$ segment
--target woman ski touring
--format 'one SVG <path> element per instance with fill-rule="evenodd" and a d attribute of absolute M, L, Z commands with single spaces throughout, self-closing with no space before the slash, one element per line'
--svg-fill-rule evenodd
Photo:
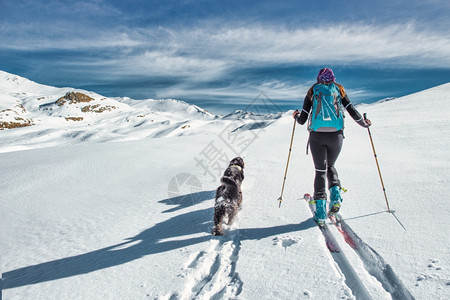
<path fill-rule="evenodd" d="M 296 111 L 292 114 L 295 120 L 302 125 L 308 120 L 308 129 L 310 132 L 309 141 L 309 145 L 315 167 L 314 192 L 314 198 L 316 205 L 316 209 L 314 219 L 319 225 L 324 224 L 327 217 L 326 208 L 326 201 L 327 197 L 326 186 L 327 179 L 330 196 L 329 214 L 334 214 L 338 212 L 342 202 L 340 181 L 335 166 L 336 161 L 340 153 L 343 144 L 344 114 L 344 108 L 357 123 L 363 127 L 368 128 L 371 124 L 370 120 L 364 119 L 351 103 L 347 95 L 343 86 L 335 82 L 335 76 L 332 70 L 328 68 L 324 68 L 319 71 L 316 83 L 309 89 L 304 100 L 302 112 Z"/>

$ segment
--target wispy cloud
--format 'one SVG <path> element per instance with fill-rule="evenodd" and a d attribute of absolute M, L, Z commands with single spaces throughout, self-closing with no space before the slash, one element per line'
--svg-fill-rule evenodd
<path fill-rule="evenodd" d="M 67 29 L 57 36 L 57 38 L 36 36 L 27 34 L 27 28 L 15 27 L 13 30 L 25 33 L 17 36 L 7 35 L 1 48 L 36 51 L 49 49 L 72 50 L 103 49 L 110 51 L 116 47 L 118 57 L 114 61 L 121 69 L 128 65 L 137 71 L 148 71 L 148 62 L 164 72 L 172 68 L 174 73 L 179 73 L 183 67 L 197 71 L 196 64 L 201 69 L 206 65 L 211 64 L 213 68 L 221 68 L 225 65 L 236 67 L 242 64 L 270 63 L 274 64 L 295 63 L 367 63 L 376 61 L 380 63 L 409 64 L 420 66 L 450 66 L 450 34 L 446 32 L 431 32 L 417 29 L 413 24 L 403 25 L 377 26 L 351 24 L 325 28 L 309 28 L 289 29 L 282 27 L 265 26 L 209 28 L 189 28 L 178 30 L 163 28 L 139 29 L 117 28 L 112 31 L 88 31 L 76 34 Z M 130 63 L 130 56 L 142 62 L 138 64 Z M 2 26 L 2 30 L 12 33 L 13 29 Z"/>

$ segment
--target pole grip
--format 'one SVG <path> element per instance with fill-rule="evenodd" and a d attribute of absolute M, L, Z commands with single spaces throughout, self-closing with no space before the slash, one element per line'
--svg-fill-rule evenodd
<path fill-rule="evenodd" d="M 364 120 L 367 120 L 367 113 L 363 113 L 363 116 Z"/>

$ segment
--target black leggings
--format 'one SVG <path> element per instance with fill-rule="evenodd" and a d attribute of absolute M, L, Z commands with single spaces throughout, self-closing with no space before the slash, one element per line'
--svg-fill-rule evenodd
<path fill-rule="evenodd" d="M 340 186 L 340 183 L 337 172 L 334 165 L 339 155 L 342 148 L 344 136 L 343 135 L 343 130 L 335 132 L 311 132 L 309 140 L 311 153 L 312 155 L 315 167 L 314 194 L 314 200 L 323 199 L 327 199 L 326 186 L 326 181 L 328 178 L 328 189 L 336 185 Z"/>

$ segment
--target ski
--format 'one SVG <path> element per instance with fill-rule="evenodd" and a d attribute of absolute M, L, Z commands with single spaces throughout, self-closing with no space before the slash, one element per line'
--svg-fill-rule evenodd
<path fill-rule="evenodd" d="M 355 253 L 359 256 L 362 261 L 367 272 L 378 280 L 382 285 L 386 292 L 390 293 L 393 300 L 414 299 L 414 298 L 410 292 L 403 284 L 394 272 L 393 268 L 388 264 L 385 261 L 381 255 L 379 254 L 371 247 L 362 240 L 344 220 L 338 212 L 336 216 L 339 221 L 339 225 L 344 233 L 351 239 L 356 246 L 354 249 Z"/>
<path fill-rule="evenodd" d="M 340 252 L 340 248 L 338 247 L 334 238 L 335 237 L 332 237 L 331 233 L 328 228 L 326 224 L 318 224 L 319 228 L 321 231 L 325 239 L 326 245 L 330 252 L 334 253 L 338 253 Z"/>
<path fill-rule="evenodd" d="M 330 252 L 334 253 L 338 253 L 341 251 L 336 241 L 326 224 L 321 224 L 317 223 L 317 224 L 325 239 L 326 245 Z M 315 209 L 315 206 L 310 195 L 309 194 L 305 194 L 304 196 L 304 200 L 307 201 L 309 207 L 314 218 Z"/>
<path fill-rule="evenodd" d="M 344 238 L 345 242 L 352 248 L 362 261 L 367 272 L 378 280 L 386 291 L 391 295 L 393 300 L 415 299 L 395 274 L 391 266 L 385 262 L 383 258 L 372 248 L 363 241 L 345 221 L 339 213 L 328 215 L 328 217 Z M 351 289 L 357 299 L 371 299 L 370 295 L 367 291 L 352 267 L 341 250 L 337 241 L 329 229 L 326 224 L 318 224 L 333 258 L 346 278 L 345 282 Z M 313 216 L 315 212 L 315 203 L 310 194 L 305 194 L 304 198 L 307 202 Z"/>
<path fill-rule="evenodd" d="M 348 227 L 343 227 L 342 224 L 342 219 L 340 215 L 336 213 L 337 214 L 329 214 L 329 216 L 328 216 L 331 221 L 342 235 L 346 243 L 352 248 L 356 250 L 358 249 L 358 245 L 353 239 L 350 233 L 349 233 L 346 228 Z"/>
<path fill-rule="evenodd" d="M 344 254 L 341 250 L 338 243 L 329 229 L 326 224 L 317 224 L 324 237 L 328 248 L 333 259 L 344 276 L 345 280 L 345 284 L 350 288 L 356 299 L 373 299 L 370 295 L 357 274 L 348 260 Z M 315 203 L 312 198 L 310 194 L 305 194 L 304 198 L 307 202 L 313 216 L 315 212 Z"/>

